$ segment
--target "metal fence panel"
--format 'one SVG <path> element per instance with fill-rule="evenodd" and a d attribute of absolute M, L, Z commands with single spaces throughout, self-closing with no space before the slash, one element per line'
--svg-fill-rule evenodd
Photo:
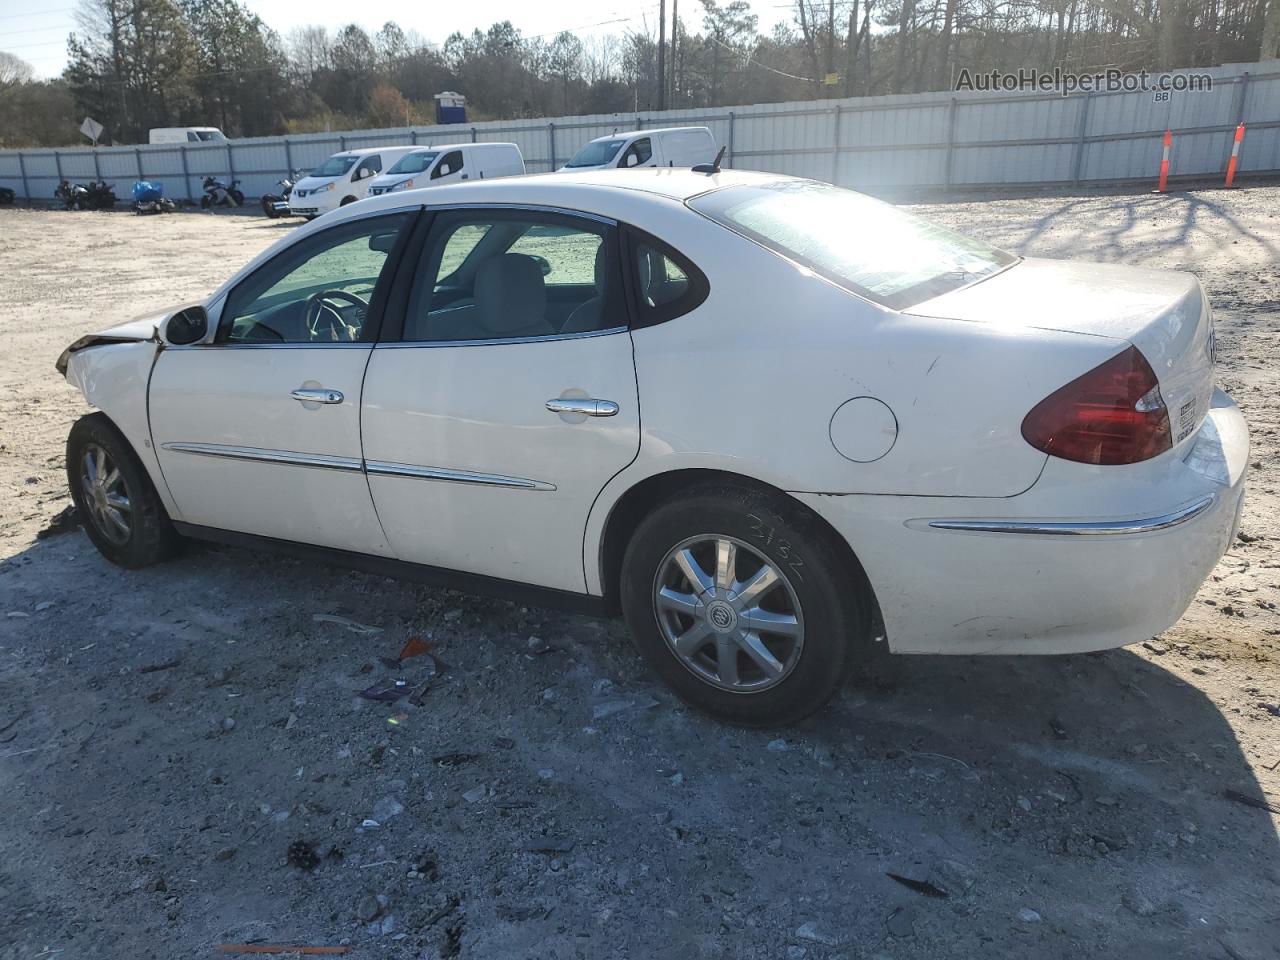
<path fill-rule="evenodd" d="M 477 141 L 517 143 L 531 173 L 560 167 L 587 141 L 616 132 L 675 125 L 706 125 L 728 152 L 727 165 L 818 178 L 856 187 L 879 188 L 1053 184 L 1154 180 L 1158 174 L 1163 130 L 1172 128 L 1171 175 L 1215 176 L 1224 171 L 1236 122 L 1249 125 L 1238 164 L 1241 172 L 1280 172 L 1280 59 L 1253 64 L 1232 64 L 1204 71 L 1215 77 L 1212 91 L 1176 92 L 1166 100 L 1147 92 L 1074 94 L 1066 98 L 1051 92 L 985 93 L 930 93 L 733 107 L 483 122 L 473 124 L 305 134 L 212 143 L 0 152 L 0 183 L 26 198 L 51 198 L 60 176 L 83 181 L 102 176 L 124 197 L 139 175 L 165 182 L 168 196 L 199 198 L 204 176 L 239 180 L 247 198 L 275 190 L 275 182 L 292 170 L 309 171 L 337 151 L 377 146 L 430 145 Z"/>

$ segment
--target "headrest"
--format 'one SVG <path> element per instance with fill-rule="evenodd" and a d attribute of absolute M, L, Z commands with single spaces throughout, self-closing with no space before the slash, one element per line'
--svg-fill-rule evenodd
<path fill-rule="evenodd" d="M 526 255 L 508 253 L 484 260 L 478 269 L 475 284 L 475 301 L 478 325 L 495 337 L 535 335 L 541 327 L 546 326 L 546 290 L 541 268 L 536 260 Z"/>

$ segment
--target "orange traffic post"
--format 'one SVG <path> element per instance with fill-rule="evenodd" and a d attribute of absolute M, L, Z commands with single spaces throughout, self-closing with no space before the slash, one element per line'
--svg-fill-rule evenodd
<path fill-rule="evenodd" d="M 1157 192 L 1163 193 L 1166 189 L 1168 175 L 1170 162 L 1170 155 L 1172 139 L 1172 133 L 1170 129 L 1166 129 L 1163 140 L 1163 150 Z"/>
<path fill-rule="evenodd" d="M 1232 187 L 1238 163 L 1238 158 L 1245 131 L 1245 125 L 1242 121 L 1238 125 L 1235 131 L 1232 149 L 1228 164 L 1224 186 L 1228 188 Z"/>

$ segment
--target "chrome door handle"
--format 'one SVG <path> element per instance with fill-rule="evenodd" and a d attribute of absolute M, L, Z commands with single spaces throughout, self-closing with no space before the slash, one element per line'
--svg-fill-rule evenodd
<path fill-rule="evenodd" d="M 593 417 L 610 417 L 616 415 L 619 411 L 619 405 L 613 401 L 594 399 L 559 398 L 546 401 L 545 407 L 548 411 L 558 414 L 578 414 Z"/>
<path fill-rule="evenodd" d="M 338 390 L 323 388 L 314 389 L 308 388 L 299 388 L 291 391 L 291 398 L 303 402 L 312 402 L 324 404 L 341 404 L 344 400 L 344 394 Z"/>

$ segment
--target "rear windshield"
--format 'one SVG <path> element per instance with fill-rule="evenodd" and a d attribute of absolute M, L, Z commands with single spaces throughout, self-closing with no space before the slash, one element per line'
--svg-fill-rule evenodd
<path fill-rule="evenodd" d="M 416 152 L 405 155 L 386 172 L 392 174 L 412 174 L 426 171 L 439 155 L 439 152 Z"/>
<path fill-rule="evenodd" d="M 592 141 L 579 150 L 565 166 L 572 168 L 579 167 L 597 166 L 611 162 L 626 141 L 625 139 L 615 139 L 604 141 Z"/>
<path fill-rule="evenodd" d="M 883 202 L 849 190 L 813 181 L 787 181 L 754 186 L 729 187 L 695 197 L 688 204 L 700 213 L 796 261 L 849 290 L 894 309 L 902 310 L 997 272 L 1018 258 L 990 245 L 934 225 Z"/>
<path fill-rule="evenodd" d="M 351 156 L 332 156 L 311 172 L 310 176 L 321 177 L 336 177 L 346 174 L 356 162 L 357 157 Z"/>

